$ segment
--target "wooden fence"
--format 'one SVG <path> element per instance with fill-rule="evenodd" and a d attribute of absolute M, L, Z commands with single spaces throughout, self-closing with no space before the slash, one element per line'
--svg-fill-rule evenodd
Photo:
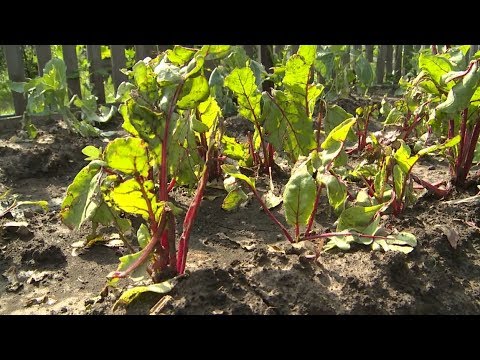
<path fill-rule="evenodd" d="M 364 51 L 367 59 L 371 62 L 376 64 L 376 84 L 382 84 L 388 80 L 396 81 L 411 68 L 410 60 L 414 53 L 427 45 L 351 45 L 343 58 L 346 63 L 350 62 L 351 51 Z M 126 61 L 125 53 L 126 45 L 110 45 L 111 61 L 107 64 L 101 57 L 101 45 L 87 45 L 87 57 L 90 63 L 90 79 L 93 85 L 93 92 L 98 98 L 98 103 L 105 104 L 104 73 L 108 72 L 112 76 L 112 80 L 115 91 L 120 83 L 126 80 L 126 76 L 119 70 L 125 67 Z M 25 81 L 25 71 L 22 45 L 5 45 L 4 49 L 9 79 L 16 82 Z M 68 85 L 71 93 L 81 96 L 81 91 L 78 62 L 75 45 L 63 45 L 62 50 L 67 72 Z M 256 57 L 267 69 L 273 66 L 271 54 L 280 52 L 285 45 L 246 45 L 245 49 L 248 55 Z M 171 47 L 166 45 L 134 45 L 137 60 L 152 56 Z M 38 62 L 38 71 L 41 76 L 45 65 L 52 57 L 50 45 L 35 45 Z M 23 94 L 12 92 L 15 114 L 20 116 L 26 110 L 26 100 Z M 471 55 L 479 49 L 479 45 L 472 45 Z M 377 48 L 377 56 L 374 57 L 374 48 Z M 296 46 L 292 46 L 292 52 L 296 51 Z"/>

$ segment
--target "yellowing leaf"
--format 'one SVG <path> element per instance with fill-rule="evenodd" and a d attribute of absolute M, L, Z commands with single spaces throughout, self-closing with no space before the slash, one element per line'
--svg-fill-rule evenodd
<path fill-rule="evenodd" d="M 124 292 L 117 301 L 114 305 L 112 310 L 116 309 L 120 306 L 127 306 L 141 294 L 145 292 L 153 292 L 157 293 L 162 294 L 170 292 L 173 288 L 175 284 L 171 281 L 166 281 L 164 282 L 147 286 L 141 286 L 132 288 Z"/>
<path fill-rule="evenodd" d="M 146 151 L 146 145 L 142 139 L 130 137 L 128 138 L 118 138 L 110 142 L 105 149 L 105 160 L 108 166 L 129 175 L 139 175 L 147 177 L 149 168 L 148 159 Z"/>

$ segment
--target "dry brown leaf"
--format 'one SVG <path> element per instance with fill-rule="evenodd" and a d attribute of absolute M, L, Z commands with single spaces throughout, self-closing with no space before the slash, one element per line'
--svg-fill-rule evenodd
<path fill-rule="evenodd" d="M 459 240 L 459 236 L 455 228 L 442 225 L 434 225 L 434 227 L 440 228 L 445 235 L 446 235 L 447 239 L 454 250 L 455 248 L 456 250 Z"/>

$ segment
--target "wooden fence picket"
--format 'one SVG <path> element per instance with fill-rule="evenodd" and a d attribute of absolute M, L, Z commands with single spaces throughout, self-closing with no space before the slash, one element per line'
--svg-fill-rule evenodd
<path fill-rule="evenodd" d="M 36 45 L 35 48 L 37 56 L 38 64 L 38 72 L 41 77 L 43 74 L 43 70 L 46 64 L 51 58 L 51 49 L 50 45 Z"/>
<path fill-rule="evenodd" d="M 25 82 L 25 72 L 23 54 L 23 45 L 5 45 L 4 49 L 7 66 L 7 70 L 8 74 L 10 80 L 14 82 Z M 23 94 L 12 91 L 13 100 L 15 112 L 15 115 L 22 115 L 26 108 L 26 100 Z"/>
<path fill-rule="evenodd" d="M 78 66 L 78 60 L 76 52 L 76 45 L 63 45 L 62 48 L 63 58 L 66 65 L 66 69 L 67 81 L 69 89 L 72 94 L 76 94 L 77 96 L 81 97 L 81 93 L 80 78 Z"/>

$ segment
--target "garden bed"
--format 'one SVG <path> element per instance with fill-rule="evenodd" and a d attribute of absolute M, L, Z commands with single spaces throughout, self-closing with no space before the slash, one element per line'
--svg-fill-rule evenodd
<path fill-rule="evenodd" d="M 73 248 L 71 244 L 82 239 L 91 231 L 87 224 L 78 232 L 71 232 L 60 220 L 59 209 L 67 187 L 85 163 L 81 149 L 88 144 L 101 146 L 102 142 L 71 135 L 58 123 L 42 125 L 39 137 L 34 142 L 23 142 L 10 131 L 3 131 L 0 142 L 0 194 L 8 187 L 23 200 L 48 200 L 49 210 L 44 212 L 35 208 L 22 208 L 15 219 L 4 215 L 0 222 L 27 221 L 27 227 L 3 227 L 0 236 L 0 314 L 148 314 L 153 306 L 163 300 L 154 313 L 167 314 L 477 314 L 480 310 L 480 217 L 478 200 L 467 200 L 479 191 L 475 186 L 463 192 L 453 192 L 448 199 L 440 200 L 425 196 L 396 219 L 387 221 L 385 226 L 412 233 L 417 237 L 418 245 L 410 254 L 377 251 L 358 245 L 346 252 L 335 250 L 323 252 L 317 261 L 304 256 L 303 251 L 287 243 L 277 228 L 263 212 L 254 199 L 238 210 L 227 214 L 220 206 L 227 192 L 211 187 L 207 188 L 191 237 L 186 274 L 168 295 L 144 293 L 127 308 L 111 309 L 120 292 L 113 291 L 99 301 L 99 294 L 105 286 L 107 274 L 116 269 L 122 250 L 99 244 L 84 250 Z M 422 161 L 415 166 L 415 173 L 429 174 L 429 179 L 448 179 L 447 164 L 431 159 Z M 321 202 L 314 229 L 321 231 L 333 230 L 334 215 L 330 216 L 327 204 Z M 185 210 L 191 195 L 178 188 L 172 196 L 176 203 Z M 276 178 L 276 187 L 281 191 L 287 179 Z M 238 133 L 243 131 L 241 127 L 233 129 Z"/>

